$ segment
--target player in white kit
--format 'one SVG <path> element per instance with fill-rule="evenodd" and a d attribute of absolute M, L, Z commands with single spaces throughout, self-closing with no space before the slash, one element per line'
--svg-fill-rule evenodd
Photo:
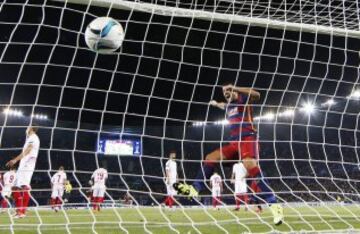
<path fill-rule="evenodd" d="M 223 189 L 223 185 L 221 176 L 218 173 L 214 172 L 214 173 L 210 178 L 210 182 L 212 193 L 212 202 L 213 208 L 217 209 L 216 208 L 216 206 L 221 203 L 221 194 Z"/>
<path fill-rule="evenodd" d="M 51 197 L 51 206 L 55 211 L 56 212 L 58 211 L 63 201 L 62 199 L 64 192 L 64 186 L 67 179 L 67 177 L 63 166 L 60 166 L 59 170 L 52 176 L 51 181 L 52 190 Z"/>
<path fill-rule="evenodd" d="M 235 210 L 239 210 L 240 208 L 240 204 L 242 203 L 246 205 L 247 203 L 248 205 L 247 185 L 246 181 L 247 171 L 245 167 L 242 162 L 238 162 L 233 165 L 233 167 L 231 181 L 234 185 L 235 195 L 236 206 Z M 245 207 L 245 210 L 247 210 L 247 207 Z"/>
<path fill-rule="evenodd" d="M 12 192 L 12 188 L 14 185 L 16 177 L 16 172 L 14 168 L 10 168 L 10 170 L 3 175 L 2 178 L 2 185 L 1 196 L 2 198 L 0 202 L 1 202 L 1 208 L 5 209 L 6 208 L 8 207 L 8 204 L 10 204 L 9 200 L 11 196 Z"/>
<path fill-rule="evenodd" d="M 13 188 L 13 197 L 15 201 L 16 210 L 16 214 L 14 218 L 22 218 L 26 216 L 26 210 L 28 206 L 30 199 L 30 191 L 31 187 L 30 185 L 32 177 L 34 171 L 40 147 L 40 141 L 37 135 L 38 127 L 28 127 L 26 131 L 26 140 L 22 152 L 18 156 L 11 160 L 7 162 L 6 166 L 12 167 L 19 161 L 20 161 L 16 176 L 15 184 Z"/>
<path fill-rule="evenodd" d="M 100 206 L 102 202 L 103 204 L 106 188 L 105 183 L 108 177 L 108 173 L 106 169 L 102 168 L 99 168 L 95 170 L 92 175 L 91 178 L 93 181 L 94 182 L 90 181 L 91 184 L 93 184 L 92 189 L 92 198 L 93 210 L 101 211 L 100 210 Z"/>
<path fill-rule="evenodd" d="M 165 181 L 167 192 L 167 196 L 164 202 L 171 209 L 175 201 L 174 196 L 176 195 L 176 191 L 173 186 L 177 181 L 177 164 L 175 160 L 176 156 L 176 152 L 175 151 L 171 151 L 169 155 L 169 158 L 167 162 L 166 161 L 165 170 L 166 174 Z"/>

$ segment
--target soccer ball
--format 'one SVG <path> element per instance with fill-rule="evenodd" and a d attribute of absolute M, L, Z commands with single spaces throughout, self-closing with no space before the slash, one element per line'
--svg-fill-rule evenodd
<path fill-rule="evenodd" d="M 100 17 L 93 20 L 87 27 L 85 33 L 85 40 L 88 47 L 95 52 L 107 54 L 107 53 L 111 53 L 117 50 L 122 45 L 125 35 L 123 28 L 120 23 L 113 19 L 109 17 Z"/>

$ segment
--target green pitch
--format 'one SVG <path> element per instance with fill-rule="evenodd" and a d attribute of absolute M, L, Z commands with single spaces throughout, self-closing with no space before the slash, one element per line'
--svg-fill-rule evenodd
<path fill-rule="evenodd" d="M 15 233 L 47 233 L 52 234 L 59 233 L 65 233 L 68 229 L 72 233 L 92 233 L 94 229 L 98 233 L 125 233 L 124 228 L 130 233 L 145 233 L 145 230 L 155 233 L 176 233 L 175 229 L 181 233 L 195 233 L 199 232 L 204 233 L 233 233 L 254 232 L 261 233 L 274 231 L 277 232 L 293 232 L 305 231 L 314 232 L 327 230 L 333 232 L 338 231 L 351 230 L 355 229 L 360 233 L 360 207 L 356 206 L 328 206 L 324 205 L 317 207 L 285 207 L 285 223 L 280 226 L 276 227 L 272 224 L 272 219 L 269 210 L 265 208 L 264 212 L 258 216 L 255 212 L 242 210 L 238 211 L 222 208 L 219 210 L 195 208 L 177 209 L 175 211 L 157 208 L 127 208 L 107 209 L 103 210 L 99 213 L 93 213 L 88 210 L 66 210 L 66 216 L 64 211 L 56 212 L 42 210 L 37 212 L 29 210 L 27 218 L 15 220 L 12 226 Z M 0 234 L 11 233 L 11 220 L 7 212 L 0 214 Z"/>

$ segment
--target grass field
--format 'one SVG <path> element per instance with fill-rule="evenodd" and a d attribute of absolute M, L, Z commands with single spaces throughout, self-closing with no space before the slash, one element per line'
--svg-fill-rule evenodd
<path fill-rule="evenodd" d="M 327 230 L 329 232 L 343 232 L 346 230 L 354 230 L 354 233 L 360 233 L 360 207 L 356 206 L 324 206 L 315 207 L 289 207 L 285 208 L 285 223 L 277 227 L 273 226 L 271 215 L 267 208 L 259 217 L 253 212 L 241 210 L 237 211 L 223 208 L 219 210 L 195 208 L 176 209 L 176 211 L 157 208 L 127 208 L 105 209 L 98 213 L 93 213 L 88 210 L 66 210 L 66 214 L 62 211 L 55 213 L 49 210 L 29 211 L 26 218 L 18 220 L 14 220 L 13 225 L 8 213 L 4 213 L 0 214 L 0 234 L 11 233 L 11 228 L 17 233 L 64 233 L 68 230 L 72 233 L 93 233 L 93 229 L 98 233 L 126 233 L 125 229 L 130 233 L 145 233 L 145 230 L 154 233 L 192 233 L 235 233 L 254 232 L 258 233 L 271 232 L 275 233 L 282 232 L 315 232 Z"/>

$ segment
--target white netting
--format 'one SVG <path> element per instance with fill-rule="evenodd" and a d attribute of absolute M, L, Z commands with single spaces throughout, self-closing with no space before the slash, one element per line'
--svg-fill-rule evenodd
<path fill-rule="evenodd" d="M 154 1 L 77 1 L 9 0 L 0 2 L 0 105 L 1 109 L 0 162 L 1 166 L 20 151 L 24 140 L 24 130 L 30 123 L 40 125 L 41 150 L 32 182 L 32 208 L 29 219 L 18 221 L 9 217 L 10 212 L 0 215 L 0 228 L 13 232 L 28 228 L 40 232 L 56 229 L 69 232 L 107 232 L 109 228 L 131 233 L 135 232 L 216 233 L 288 231 L 334 231 L 359 229 L 359 172 L 358 127 L 360 93 L 357 89 L 359 73 L 359 7 L 357 1 Z M 229 132 L 224 112 L 209 106 L 210 99 L 222 100 L 221 85 L 225 82 L 232 82 L 239 86 L 256 88 L 261 94 L 261 99 L 254 106 L 260 144 L 260 164 L 272 188 L 285 209 L 285 223 L 278 227 L 273 226 L 269 210 L 257 215 L 253 210 L 233 212 L 233 187 L 230 183 L 231 163 L 225 162 L 216 167 L 225 180 L 223 200 L 224 207 L 219 211 L 209 210 L 210 193 L 206 190 L 196 202 L 178 195 L 176 211 L 169 211 L 160 207 L 166 195 L 164 180 L 164 164 L 171 150 L 176 150 L 180 181 L 191 183 L 201 168 L 204 156 L 224 143 Z M 86 47 L 83 34 L 88 23 L 97 16 L 111 16 L 122 24 L 126 32 L 124 44 L 119 51 L 111 55 L 97 55 Z M 49 210 L 50 177 L 63 164 L 74 187 L 67 209 L 55 214 Z M 86 192 L 89 188 L 88 181 L 93 171 L 103 164 L 109 171 L 106 196 L 107 209 L 98 214 L 87 209 Z M 101 151 L 106 140 L 119 140 L 128 144 L 128 155 L 104 155 Z"/>

